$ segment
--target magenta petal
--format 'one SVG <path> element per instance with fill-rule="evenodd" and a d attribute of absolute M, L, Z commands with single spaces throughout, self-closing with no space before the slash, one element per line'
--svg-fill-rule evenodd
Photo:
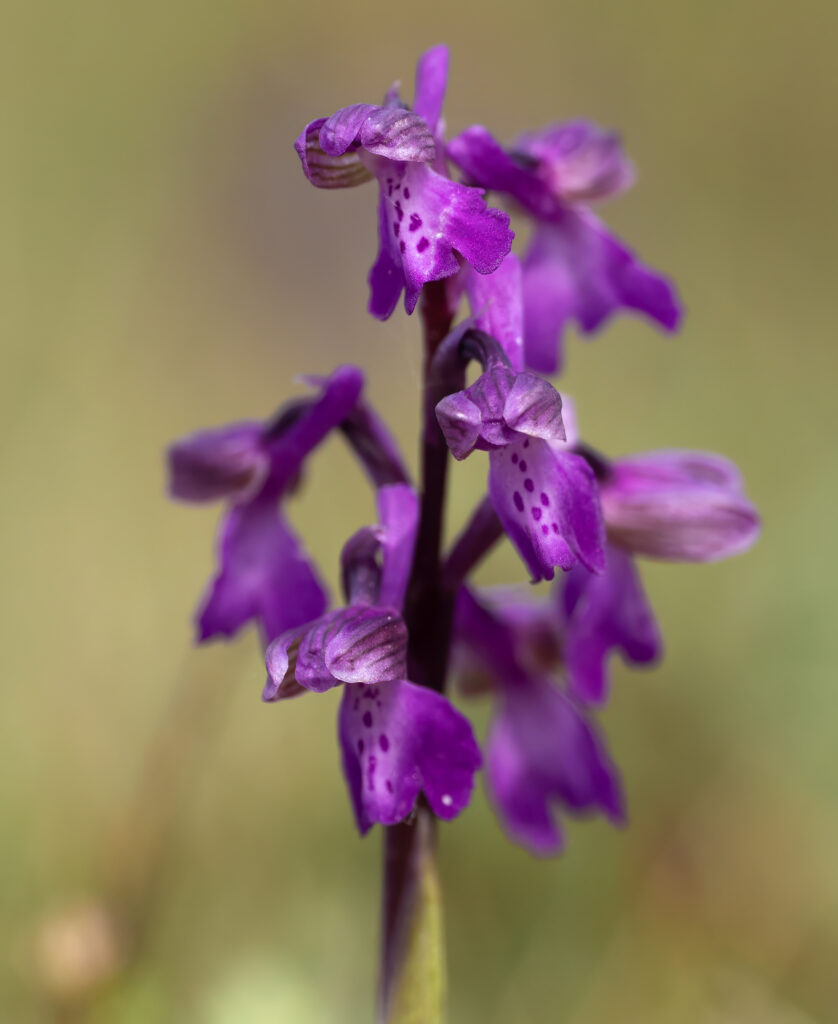
<path fill-rule="evenodd" d="M 661 655 L 661 640 L 657 624 L 632 558 L 624 552 L 609 545 L 605 572 L 600 575 L 591 574 L 581 567 L 575 568 L 566 579 L 560 598 L 565 622 L 563 651 L 572 694 L 586 703 L 601 704 L 608 694 L 607 659 L 612 650 L 619 651 L 628 662 L 639 665 L 655 662 Z"/>
<path fill-rule="evenodd" d="M 552 126 L 523 136 L 516 142 L 514 149 L 538 162 L 538 176 L 547 181 L 555 194 L 567 202 L 593 201 L 611 196 L 631 186 L 634 180 L 633 168 L 623 151 L 619 137 L 588 121 L 578 120 Z"/>
<path fill-rule="evenodd" d="M 221 428 L 196 432 L 172 444 L 168 449 L 169 491 L 171 498 L 190 502 L 205 502 L 225 498 L 244 500 L 254 495 L 263 483 L 268 471 L 269 461 L 262 443 L 262 424 L 253 422 L 242 422 Z"/>
<path fill-rule="evenodd" d="M 380 488 L 378 495 L 379 520 L 381 527 L 383 558 L 381 582 L 378 602 L 384 607 L 401 609 L 412 568 L 419 514 L 418 498 L 413 488 L 406 484 L 396 484 Z"/>
<path fill-rule="evenodd" d="M 492 723 L 487 742 L 487 781 L 493 802 L 511 838 L 527 847 L 537 855 L 555 854 L 563 848 L 564 838 L 552 810 L 553 804 L 574 815 L 599 811 L 617 824 L 624 820 L 623 797 L 617 769 L 593 728 L 566 697 L 546 680 L 528 678 L 506 692 Z"/>
<path fill-rule="evenodd" d="M 278 514 L 273 502 L 258 501 L 234 507 L 225 515 L 220 533 L 219 552 L 220 571 L 213 582 L 198 614 L 198 636 L 200 643 L 214 636 L 231 636 L 252 619 L 258 620 L 267 641 L 322 614 L 326 604 L 326 595 L 309 560 L 305 558 L 298 540 Z"/>
<path fill-rule="evenodd" d="M 438 403 L 435 409 L 436 417 L 450 451 L 456 459 L 461 460 L 467 457 L 474 450 L 481 433 L 482 423 L 481 409 L 469 398 L 466 392 L 457 392 L 447 396 Z"/>
<path fill-rule="evenodd" d="M 420 57 L 416 68 L 414 101 L 412 107 L 414 112 L 426 122 L 433 134 L 437 135 L 447 84 L 449 56 L 448 47 L 444 45 L 437 45 L 427 51 Z"/>
<path fill-rule="evenodd" d="M 309 123 L 294 143 L 294 147 L 299 157 L 305 174 L 310 183 L 319 188 L 330 189 L 354 187 L 372 179 L 372 174 L 362 162 L 356 150 L 328 153 L 323 150 L 320 141 L 320 133 L 327 119 L 320 118 Z"/>
<path fill-rule="evenodd" d="M 604 534 L 595 479 L 590 468 L 581 457 L 555 450 L 548 442 L 535 438 L 521 441 L 490 453 L 489 492 L 495 509 L 507 534 L 528 567 L 534 580 L 553 579 L 554 567 L 569 569 L 579 561 L 595 572 L 604 567 Z"/>
<path fill-rule="evenodd" d="M 516 432 L 554 442 L 562 442 L 567 440 L 562 418 L 562 401 L 558 392 L 544 379 L 531 373 L 524 372 L 517 376 L 504 404 L 503 417 L 508 427 Z"/>
<path fill-rule="evenodd" d="M 466 277 L 465 285 L 474 319 L 474 326 L 492 336 L 500 343 L 513 369 L 519 372 L 524 367 L 523 344 L 523 304 L 521 267 L 516 254 L 509 253 L 494 273 L 485 275 L 469 271 Z"/>
<path fill-rule="evenodd" d="M 313 624 L 302 638 L 296 663 L 296 679 L 303 686 L 316 692 L 321 692 L 341 683 L 374 683 L 401 677 L 405 672 L 407 633 L 403 620 L 393 610 L 366 606 L 352 606 L 329 613 Z"/>
<path fill-rule="evenodd" d="M 740 474 L 733 464 L 719 456 L 703 452 L 660 451 L 616 461 L 610 478 L 603 484 L 602 499 L 608 532 L 614 543 L 636 554 L 673 561 L 705 562 L 718 560 L 744 552 L 755 542 L 760 530 L 759 516 L 754 506 L 743 494 Z"/>
<path fill-rule="evenodd" d="M 339 734 L 344 768 L 358 827 L 363 835 L 375 823 L 390 825 L 404 820 L 412 811 L 419 792 L 423 791 L 434 813 L 445 820 L 455 817 L 468 803 L 481 757 L 468 720 L 438 693 L 405 681 L 394 681 L 378 685 L 347 687 L 342 700 L 339 715 Z"/>
<path fill-rule="evenodd" d="M 630 250 L 614 237 L 591 214 L 568 211 L 559 222 L 539 224 L 523 264 L 524 279 L 525 343 L 527 366 L 549 373 L 562 362 L 556 354 L 566 322 L 575 320 L 584 334 L 594 332 L 614 313 L 621 309 L 643 313 L 668 331 L 676 330 L 681 318 L 681 308 L 674 286 L 665 278 L 641 264 Z"/>

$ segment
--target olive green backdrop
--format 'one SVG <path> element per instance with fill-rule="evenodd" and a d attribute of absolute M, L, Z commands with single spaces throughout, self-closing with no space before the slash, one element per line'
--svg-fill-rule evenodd
<path fill-rule="evenodd" d="M 376 954 L 379 836 L 356 837 L 337 759 L 334 694 L 266 708 L 259 700 L 263 677 L 256 635 L 193 652 L 189 618 L 210 571 L 218 509 L 177 507 L 165 502 L 162 452 L 168 440 L 196 428 L 269 413 L 297 388 L 295 375 L 356 361 L 368 370 L 369 392 L 415 461 L 419 324 L 399 312 L 383 326 L 367 316 L 365 276 L 375 250 L 373 186 L 342 194 L 319 193 L 305 183 L 291 144 L 304 122 L 353 101 L 376 101 L 396 76 L 410 94 L 415 56 L 438 40 L 452 45 L 448 131 L 483 121 L 504 138 L 554 119 L 585 116 L 621 130 L 639 171 L 638 187 L 602 212 L 646 260 L 676 277 L 689 310 L 683 333 L 670 341 L 639 321 L 618 320 L 590 345 L 570 337 L 566 379 L 591 442 L 615 454 L 661 446 L 708 447 L 738 460 L 764 517 L 764 538 L 750 555 L 717 566 L 648 566 L 644 573 L 666 637 L 667 658 L 655 672 L 615 672 L 614 696 L 602 719 L 628 786 L 631 826 L 619 832 L 599 822 L 572 824 L 564 858 L 538 862 L 504 840 L 480 790 L 462 819 L 441 829 L 453 1024 L 821 1023 L 838 1019 L 838 871 L 835 525 L 836 236 L 836 5 L 825 2 L 520 0 L 509 5 L 208 2 L 84 3 L 10 7 L 3 42 L 4 165 L 11 171 L 3 193 L 0 566 L 2 690 L 0 710 L 0 1019 L 24 1023 L 57 1019 L 47 997 L 70 993 L 120 950 L 79 905 L 108 884 L 131 887 L 143 936 L 128 968 L 89 1011 L 64 1018 L 100 1022 L 361 1024 L 371 1019 Z M 320 454 L 290 514 L 332 579 L 342 539 L 372 516 L 372 499 L 337 441 Z M 467 513 L 486 472 L 479 459 L 456 468 L 452 528 Z M 485 583 L 524 577 L 518 560 L 505 548 L 481 572 Z"/>

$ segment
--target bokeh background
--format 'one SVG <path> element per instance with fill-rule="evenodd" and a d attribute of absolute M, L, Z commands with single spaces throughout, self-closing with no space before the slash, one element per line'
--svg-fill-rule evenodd
<path fill-rule="evenodd" d="M 452 44 L 448 130 L 483 121 L 502 138 L 555 119 L 586 116 L 620 129 L 639 168 L 639 186 L 603 211 L 611 226 L 679 283 L 690 313 L 678 339 L 663 339 L 644 323 L 618 319 L 592 345 L 570 338 L 567 378 L 591 442 L 614 454 L 661 446 L 708 447 L 738 460 L 764 517 L 764 538 L 745 558 L 707 567 L 647 566 L 644 574 L 668 642 L 660 669 L 630 675 L 619 668 L 604 724 L 629 790 L 631 826 L 620 833 L 599 822 L 572 824 L 568 852 L 558 861 L 536 861 L 504 840 L 480 791 L 460 821 L 441 830 L 453 1022 L 799 1024 L 838 1020 L 838 782 L 835 553 L 835 197 L 835 3 L 522 0 L 510 5 L 166 2 L 25 4 L 9 11 L 3 47 L 6 164 L 11 172 L 3 192 L 3 340 L 0 539 L 3 643 L 0 725 L 0 1020 L 39 1021 L 360 1024 L 371 1019 L 378 918 L 379 837 L 355 835 L 338 765 L 332 696 L 265 708 L 257 636 L 193 651 L 189 618 L 211 569 L 217 509 L 175 507 L 164 500 L 163 446 L 191 429 L 269 413 L 296 389 L 295 376 L 352 360 L 368 369 L 369 393 L 415 461 L 419 325 L 399 312 L 384 326 L 365 315 L 365 274 L 375 251 L 373 189 L 321 194 L 305 184 L 290 144 L 305 121 L 356 100 L 376 101 L 397 76 L 410 94 L 415 56 L 429 44 Z M 342 539 L 372 516 L 372 499 L 337 441 L 322 451 L 291 514 L 332 581 Z M 119 954 L 96 900 L 115 887 L 126 894 L 141 936 L 125 969 L 89 1008 L 55 1008 Z M 451 527 L 457 527 L 483 482 L 478 459 L 456 468 Z M 523 578 L 518 560 L 505 548 L 481 572 L 484 583 Z"/>

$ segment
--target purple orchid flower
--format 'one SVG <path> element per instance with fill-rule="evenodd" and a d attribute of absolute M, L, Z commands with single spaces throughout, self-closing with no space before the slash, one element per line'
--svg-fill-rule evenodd
<path fill-rule="evenodd" d="M 188 502 L 204 502 L 225 498 L 230 502 L 221 527 L 218 546 L 220 567 L 197 612 L 198 641 L 203 642 L 218 636 L 233 636 L 246 622 L 257 621 L 266 643 L 284 631 L 321 615 L 327 604 L 325 590 L 312 563 L 278 509 L 282 498 L 294 487 L 304 461 L 317 445 L 353 412 L 364 384 L 361 372 L 353 367 L 342 367 L 321 383 L 321 395 L 312 401 L 294 404 L 268 424 L 249 422 L 193 434 L 173 444 L 168 451 L 170 496 Z"/>
<path fill-rule="evenodd" d="M 536 230 L 523 262 L 526 364 L 533 369 L 551 374 L 561 368 L 561 338 L 565 325 L 574 319 L 584 334 L 594 333 L 613 313 L 621 309 L 643 313 L 667 331 L 675 331 L 681 320 L 681 308 L 674 285 L 663 276 L 648 268 L 590 212 L 586 203 L 610 197 L 631 185 L 634 176 L 617 137 L 586 121 L 575 121 L 523 135 L 508 152 L 481 126 L 472 126 L 449 143 L 447 153 L 473 184 L 507 194 L 536 221 Z"/>
<path fill-rule="evenodd" d="M 556 565 L 566 570 L 579 562 L 595 573 L 604 567 L 604 534 L 595 477 L 584 458 L 567 450 L 560 395 L 545 379 L 528 372 L 515 373 L 499 343 L 482 332 L 469 330 L 461 337 L 456 331 L 440 350 L 440 361 L 450 358 L 450 349 L 456 346 L 462 355 L 479 359 L 485 371 L 472 386 L 443 398 L 436 407 L 437 420 L 453 457 L 461 461 L 477 449 L 489 452 L 489 496 L 504 529 L 519 552 L 535 581 L 553 578 Z"/>
<path fill-rule="evenodd" d="M 745 495 L 739 470 L 729 461 L 712 453 L 676 451 L 651 452 L 609 462 L 587 450 L 600 475 L 600 494 L 608 539 L 605 573 L 596 577 L 582 569 L 570 572 L 560 598 L 564 633 L 563 650 L 573 693 L 580 699 L 597 705 L 606 699 L 608 690 L 607 659 L 611 650 L 619 650 L 627 662 L 640 665 L 658 661 L 662 650 L 659 632 L 633 559 L 636 555 L 671 561 L 702 562 L 719 560 L 744 552 L 756 541 L 760 528 L 759 514 Z"/>
<path fill-rule="evenodd" d="M 539 856 L 561 853 L 565 837 L 552 811 L 553 805 L 572 816 L 599 811 L 617 825 L 625 820 L 624 800 L 618 772 L 595 728 L 569 697 L 552 683 L 541 659 L 527 659 L 540 617 L 528 604 L 519 618 L 508 604 L 491 611 L 464 587 L 458 599 L 455 621 L 456 637 L 463 650 L 478 664 L 495 697 L 495 708 L 487 739 L 487 785 L 500 819 L 511 838 Z"/>
<path fill-rule="evenodd" d="M 330 189 L 356 186 L 374 177 L 379 183 L 379 254 L 369 274 L 370 294 L 369 311 L 380 320 L 388 319 L 404 290 L 406 312 L 413 313 L 423 284 L 457 274 L 463 259 L 482 275 L 495 270 L 510 248 L 513 236 L 506 213 L 486 207 L 482 190 L 450 181 L 445 172 L 440 120 L 447 79 L 448 49 L 440 45 L 426 52 L 417 65 L 414 109 L 406 109 L 393 88 L 382 106 L 358 104 L 340 109 L 335 115 L 310 122 L 294 144 L 307 178 L 314 186 Z"/>
<path fill-rule="evenodd" d="M 421 790 L 436 815 L 451 820 L 467 805 L 481 757 L 468 722 L 441 694 L 407 681 L 407 630 L 401 612 L 412 562 L 419 507 L 413 490 L 408 485 L 396 484 L 379 489 L 379 528 L 359 531 L 343 549 L 343 576 L 349 604 L 299 628 L 287 631 L 269 646 L 266 656 L 268 678 L 263 697 L 268 702 L 294 696 L 306 689 L 318 692 L 346 683 L 339 714 L 339 733 L 344 769 L 358 827 L 363 835 L 375 824 L 393 825 L 410 815 Z"/>

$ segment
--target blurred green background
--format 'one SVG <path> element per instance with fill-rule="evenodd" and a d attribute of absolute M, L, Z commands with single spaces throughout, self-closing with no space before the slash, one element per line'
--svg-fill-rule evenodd
<path fill-rule="evenodd" d="M 297 388 L 293 377 L 351 360 L 368 369 L 370 394 L 414 459 L 419 372 L 418 323 L 399 312 L 384 326 L 365 315 L 365 275 L 375 247 L 373 188 L 323 194 L 306 185 L 290 143 L 307 120 L 353 101 L 376 101 L 397 76 L 410 94 L 415 56 L 438 40 L 452 45 L 448 131 L 482 121 L 504 138 L 553 120 L 584 115 L 621 130 L 639 169 L 639 186 L 603 214 L 645 258 L 677 279 L 690 312 L 681 336 L 668 341 L 643 323 L 620 319 L 591 345 L 570 338 L 567 378 L 590 442 L 614 454 L 661 446 L 708 447 L 738 460 L 765 521 L 762 542 L 746 557 L 711 567 L 646 566 L 645 575 L 669 648 L 659 670 L 617 676 L 604 724 L 629 792 L 631 827 L 618 833 L 600 822 L 571 824 L 569 850 L 559 861 L 536 861 L 504 840 L 480 792 L 459 822 L 441 829 L 453 1024 L 508 1022 L 782 1024 L 838 1020 L 838 772 L 834 547 L 835 469 L 836 80 L 834 3 L 523 0 L 506 5 L 215 2 L 80 3 L 10 7 L 4 37 L 4 279 L 0 529 L 3 679 L 0 718 L 0 1021 L 362 1023 L 371 1020 L 378 919 L 379 836 L 356 837 L 337 761 L 333 696 L 266 708 L 259 699 L 263 676 L 256 635 L 193 652 L 189 618 L 210 571 L 218 509 L 180 508 L 165 502 L 162 451 L 169 440 L 198 427 L 269 413 Z M 333 580 L 342 539 L 372 516 L 372 500 L 337 441 L 322 451 L 291 514 Z M 45 991 L 69 993 L 113 955 L 95 912 L 73 910 L 116 878 L 133 889 L 145 927 L 131 965 L 88 1012 L 54 1010 Z M 457 526 L 481 487 L 485 466 L 477 459 L 456 468 L 451 524 Z M 485 583 L 524 578 L 519 561 L 505 548 L 481 572 Z M 144 888 L 145 849 L 159 862 Z"/>

